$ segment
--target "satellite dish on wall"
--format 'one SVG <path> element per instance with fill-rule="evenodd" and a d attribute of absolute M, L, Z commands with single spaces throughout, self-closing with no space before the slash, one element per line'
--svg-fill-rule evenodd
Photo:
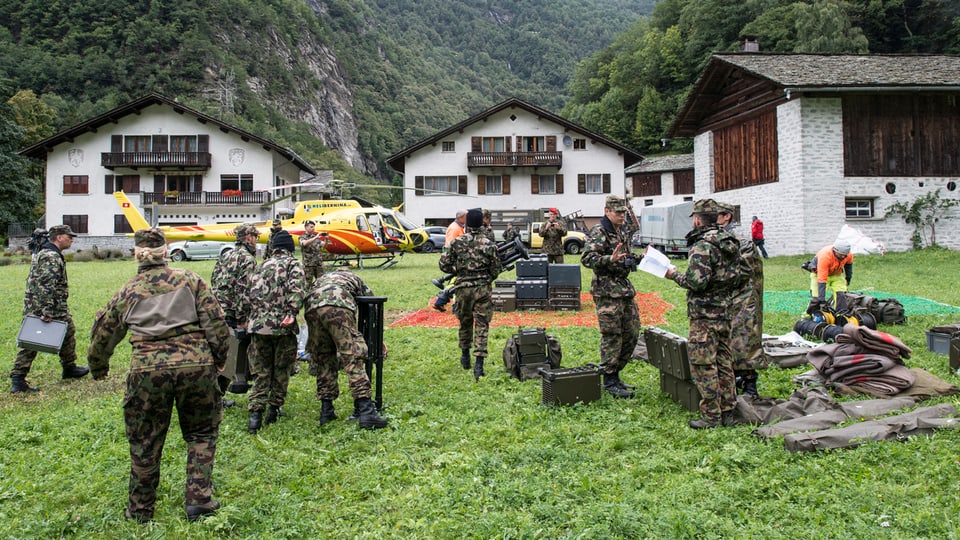
<path fill-rule="evenodd" d="M 572 140 L 571 136 L 567 135 L 566 134 L 563 138 L 563 144 L 568 147 L 572 145 Z"/>

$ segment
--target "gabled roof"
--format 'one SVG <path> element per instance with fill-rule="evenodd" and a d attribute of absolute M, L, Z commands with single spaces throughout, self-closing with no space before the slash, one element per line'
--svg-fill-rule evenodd
<path fill-rule="evenodd" d="M 472 124 L 482 121 L 499 112 L 509 108 L 517 108 L 525 110 L 535 115 L 560 125 L 566 129 L 583 135 L 591 139 L 602 143 L 623 153 L 626 167 L 644 158 L 636 151 L 543 109 L 516 98 L 510 98 L 482 112 L 416 143 L 387 158 L 386 162 L 390 167 L 399 172 L 404 172 L 404 161 L 408 156 L 424 147 L 437 143 L 450 134 L 462 131 Z"/>
<path fill-rule="evenodd" d="M 68 142 L 87 132 L 95 132 L 104 125 L 116 123 L 119 119 L 132 114 L 137 114 L 148 107 L 167 104 L 178 114 L 188 114 L 194 116 L 202 124 L 212 124 L 225 133 L 233 132 L 246 142 L 252 141 L 260 145 L 265 149 L 276 152 L 313 176 L 317 172 L 291 149 L 267 140 L 181 104 L 157 93 L 152 93 L 116 108 L 101 115 L 64 130 L 23 149 L 19 153 L 25 156 L 41 160 L 46 159 L 46 154 L 54 147 L 64 142 Z"/>
<path fill-rule="evenodd" d="M 715 53 L 695 83 L 688 97 L 668 132 L 668 137 L 693 135 L 702 119 L 722 97 L 719 90 L 728 79 L 735 76 L 743 76 L 755 78 L 783 91 L 785 95 L 822 92 L 883 92 L 960 91 L 960 55 L 882 55 L 759 53 L 747 53 Z"/>
<path fill-rule="evenodd" d="M 647 157 L 640 163 L 629 167 L 625 170 L 625 175 L 683 170 L 694 169 L 694 158 L 692 153 L 682 154 Z"/>

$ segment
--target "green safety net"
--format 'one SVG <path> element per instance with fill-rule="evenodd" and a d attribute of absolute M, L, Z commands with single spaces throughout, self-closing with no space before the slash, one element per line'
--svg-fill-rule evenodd
<path fill-rule="evenodd" d="M 904 306 L 904 312 L 909 315 L 924 315 L 928 314 L 945 315 L 960 313 L 960 307 L 938 302 L 924 298 L 875 290 L 863 291 L 852 290 L 849 292 L 873 297 L 878 299 L 895 298 Z M 796 290 L 792 291 L 764 291 L 764 311 L 771 312 L 794 313 L 804 314 L 810 300 L 810 290 Z"/>

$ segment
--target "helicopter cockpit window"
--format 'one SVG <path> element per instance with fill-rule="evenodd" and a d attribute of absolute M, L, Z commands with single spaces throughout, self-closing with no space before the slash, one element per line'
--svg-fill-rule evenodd
<path fill-rule="evenodd" d="M 357 215 L 356 219 L 357 227 L 358 231 L 365 232 L 368 230 L 368 227 L 365 215 Z"/>
<path fill-rule="evenodd" d="M 401 214 L 394 215 L 401 225 L 404 230 L 410 231 L 418 229 L 418 227 Z"/>
<path fill-rule="evenodd" d="M 384 213 L 382 216 L 385 230 L 388 236 L 393 239 L 401 239 L 405 237 L 403 229 L 397 220 L 397 215 Z"/>
<path fill-rule="evenodd" d="M 371 214 L 367 216 L 371 232 L 378 245 L 384 243 L 384 233 L 381 219 L 379 214 Z"/>

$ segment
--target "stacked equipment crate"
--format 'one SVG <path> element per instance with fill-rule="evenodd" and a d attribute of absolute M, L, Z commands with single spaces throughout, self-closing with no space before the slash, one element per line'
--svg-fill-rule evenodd
<path fill-rule="evenodd" d="M 580 299 L 581 283 L 580 265 L 574 264 L 550 264 L 548 270 L 548 309 L 554 311 L 572 310 L 579 311 L 581 307 Z"/>
<path fill-rule="evenodd" d="M 516 272 L 517 278 L 516 287 L 517 310 L 546 310 L 548 306 L 548 269 L 549 265 L 546 256 L 532 256 L 527 260 L 516 261 Z"/>
<path fill-rule="evenodd" d="M 687 351 L 687 339 L 656 327 L 648 327 L 644 333 L 648 356 L 648 362 L 660 370 L 660 389 L 689 411 L 699 412 L 699 402 L 701 397 L 697 388 L 692 380 Z"/>
<path fill-rule="evenodd" d="M 516 298 L 516 280 L 495 280 L 491 295 L 492 297 L 493 308 L 495 311 L 508 312 L 516 311 L 517 307 Z"/>

